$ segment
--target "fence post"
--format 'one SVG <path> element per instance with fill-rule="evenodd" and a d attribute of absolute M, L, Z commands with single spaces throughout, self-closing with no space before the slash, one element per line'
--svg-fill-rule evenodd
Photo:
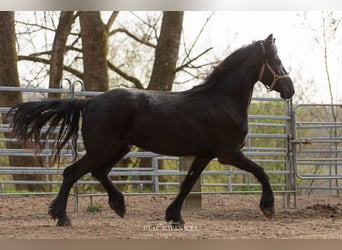
<path fill-rule="evenodd" d="M 202 197 L 200 191 L 201 193 L 201 177 L 199 177 L 199 178 L 196 182 L 191 192 L 197 192 L 195 193 L 190 193 L 187 197 L 184 203 L 183 208 L 186 209 L 201 209 L 202 207 Z M 180 157 L 179 162 L 179 167 L 180 171 L 188 171 L 195 157 L 191 156 L 187 156 L 185 157 Z M 180 182 L 182 183 L 185 178 L 185 176 L 184 175 L 180 175 Z"/>
<path fill-rule="evenodd" d="M 158 167 L 158 159 L 159 158 L 155 157 L 150 158 L 152 159 L 152 164 L 153 174 L 152 179 L 153 183 L 154 193 L 158 193 L 160 192 L 159 188 L 159 184 Z"/>
<path fill-rule="evenodd" d="M 290 173 L 286 177 L 286 191 L 290 193 L 286 193 L 286 200 L 284 200 L 284 208 L 291 208 L 291 193 L 293 193 L 293 199 L 294 209 L 297 205 L 296 199 L 297 201 L 296 192 L 296 146 L 293 142 L 296 136 L 296 131 L 295 112 L 293 106 L 292 100 L 286 102 L 286 114 L 290 116 L 290 120 L 286 120 L 286 125 L 287 143 L 286 141 L 287 146 L 286 165 L 286 170 Z"/>

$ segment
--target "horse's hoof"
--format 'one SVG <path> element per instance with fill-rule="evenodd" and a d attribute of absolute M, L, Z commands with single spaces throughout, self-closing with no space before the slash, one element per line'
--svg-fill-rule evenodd
<path fill-rule="evenodd" d="M 175 229 L 180 229 L 184 230 L 184 224 L 185 224 L 183 220 L 175 222 L 173 222 L 171 224 L 172 228 Z"/>
<path fill-rule="evenodd" d="M 264 213 L 265 217 L 269 218 L 269 219 L 273 218 L 274 214 L 275 214 L 274 205 L 274 199 L 273 195 L 269 197 L 263 195 L 259 206 L 263 213 Z M 266 197 L 268 198 L 265 198 Z"/>
<path fill-rule="evenodd" d="M 167 208 L 165 215 L 165 220 L 166 222 L 179 223 L 183 223 L 184 225 L 184 221 L 181 216 L 180 209 L 179 209 L 172 204 Z"/>
<path fill-rule="evenodd" d="M 274 208 L 261 208 L 261 209 L 265 216 L 266 217 L 269 219 L 272 219 L 275 213 Z"/>
<path fill-rule="evenodd" d="M 126 212 L 126 208 L 125 203 L 123 196 L 118 199 L 113 199 L 109 198 L 109 202 L 108 202 L 111 209 L 118 215 L 123 219 Z"/>
<path fill-rule="evenodd" d="M 124 218 L 124 216 L 126 212 L 126 208 L 124 203 L 114 202 L 110 202 L 109 204 L 113 211 L 122 218 Z"/>
<path fill-rule="evenodd" d="M 64 226 L 71 227 L 72 225 L 71 220 L 69 219 L 65 220 L 58 220 L 58 221 L 56 225 L 57 226 Z"/>
<path fill-rule="evenodd" d="M 122 218 L 124 218 L 124 216 L 126 212 L 126 208 L 124 207 L 117 207 L 113 209 L 117 215 L 118 215 Z"/>
<path fill-rule="evenodd" d="M 178 212 L 176 213 L 169 210 L 167 210 L 165 218 L 166 222 L 171 222 L 172 229 L 173 228 L 180 229 L 184 229 L 184 225 L 185 223 L 181 216 Z"/>

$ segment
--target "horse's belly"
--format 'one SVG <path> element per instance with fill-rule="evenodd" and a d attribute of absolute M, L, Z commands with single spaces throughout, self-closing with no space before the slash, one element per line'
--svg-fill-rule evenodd
<path fill-rule="evenodd" d="M 140 136 L 134 140 L 130 143 L 148 151 L 151 151 L 159 154 L 176 156 L 193 155 L 200 151 L 201 151 L 201 143 L 196 142 L 186 137 L 182 137 L 163 135 L 162 136 L 154 135 L 150 136 L 145 134 Z"/>

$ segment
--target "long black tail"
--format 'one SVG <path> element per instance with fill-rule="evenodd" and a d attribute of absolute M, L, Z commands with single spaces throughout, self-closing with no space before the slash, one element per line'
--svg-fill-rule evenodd
<path fill-rule="evenodd" d="M 67 99 L 63 100 L 56 100 L 38 101 L 21 103 L 10 109 L 7 115 L 11 124 L 13 135 L 21 141 L 25 142 L 29 141 L 39 145 L 47 139 L 47 135 L 59 125 L 59 129 L 56 140 L 54 140 L 53 147 L 55 151 L 54 159 L 59 159 L 61 150 L 71 137 L 71 143 L 75 158 L 77 157 L 77 142 L 80 118 L 86 106 L 87 100 L 73 99 Z M 45 124 L 47 125 L 47 129 L 45 132 L 42 130 Z"/>

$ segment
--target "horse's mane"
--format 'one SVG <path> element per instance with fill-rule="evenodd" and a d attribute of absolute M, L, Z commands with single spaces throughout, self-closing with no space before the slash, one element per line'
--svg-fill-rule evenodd
<path fill-rule="evenodd" d="M 203 83 L 199 85 L 192 88 L 191 90 L 197 90 L 210 88 L 212 86 L 222 78 L 223 74 L 225 75 L 229 72 L 233 70 L 237 67 L 240 67 L 243 62 L 250 63 L 261 60 L 260 56 L 263 56 L 255 50 L 256 46 L 260 46 L 260 41 L 255 41 L 250 44 L 246 46 L 240 48 L 236 50 L 232 53 L 216 66 L 213 70 L 207 77 Z M 250 57 L 251 59 L 248 61 L 246 60 Z M 251 57 L 251 55 L 252 53 L 255 56 Z"/>

